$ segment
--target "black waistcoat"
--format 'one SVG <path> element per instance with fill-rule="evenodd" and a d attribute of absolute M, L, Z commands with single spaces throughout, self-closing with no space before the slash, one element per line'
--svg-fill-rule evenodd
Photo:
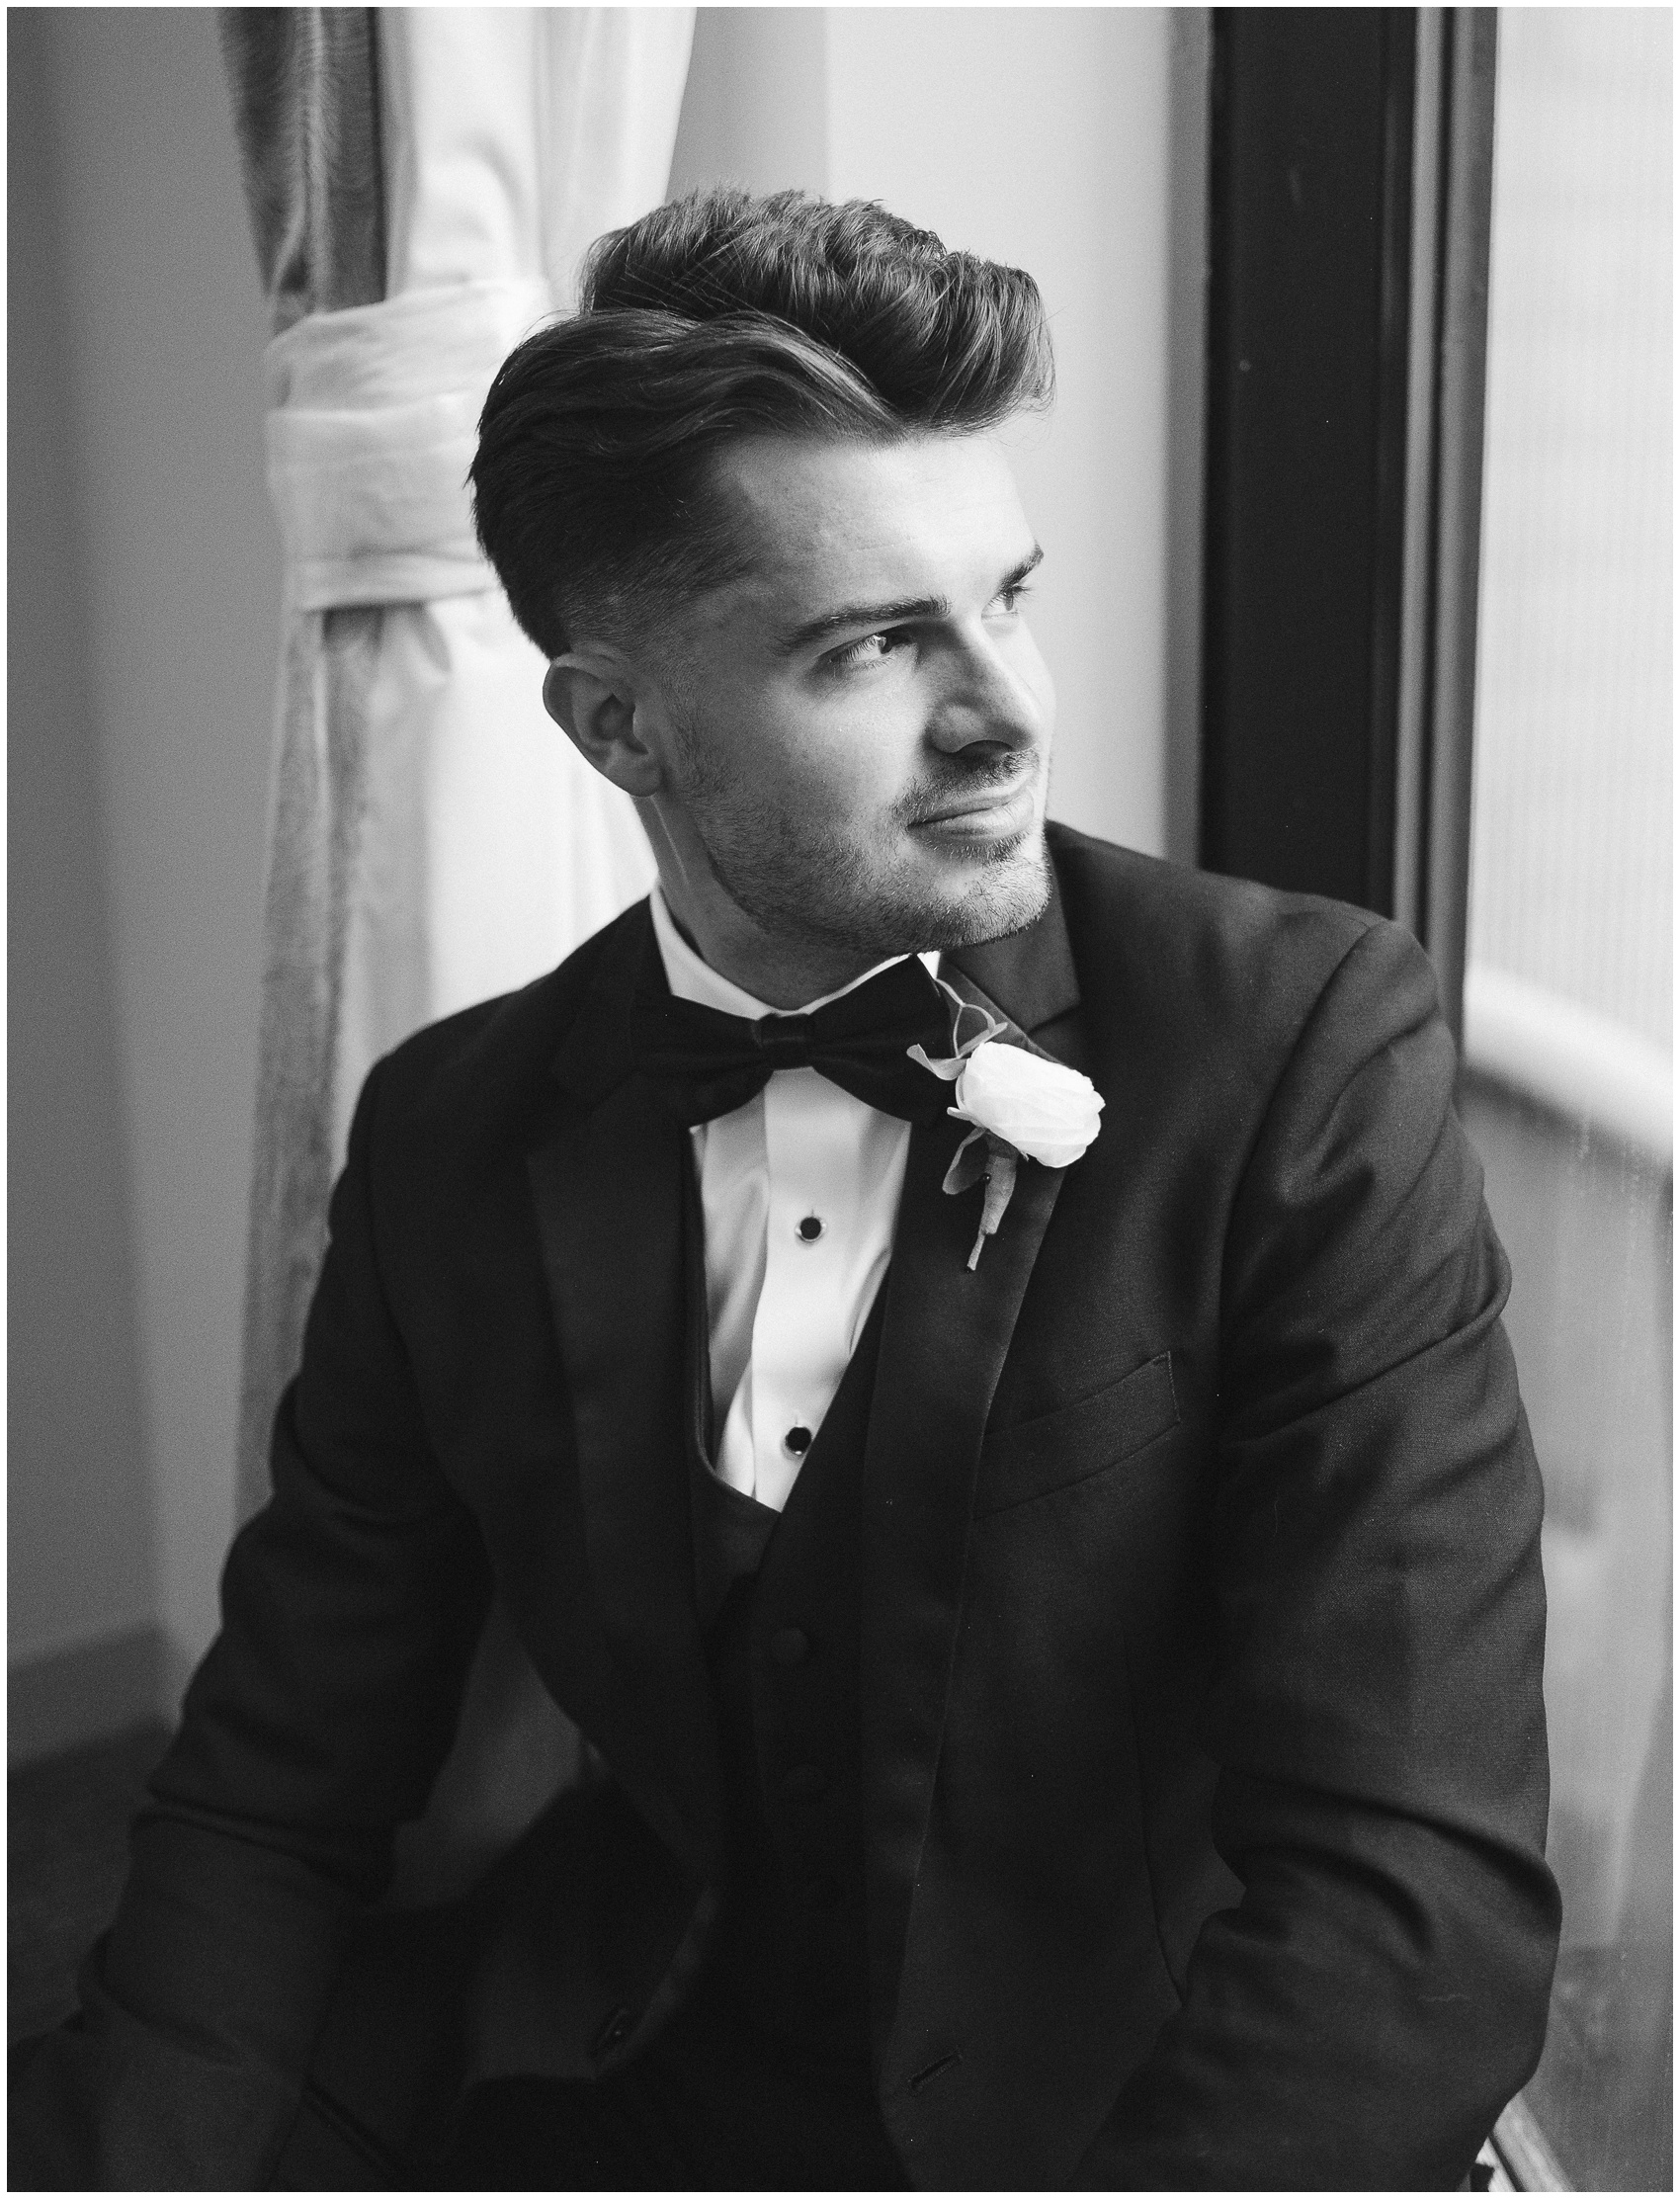
<path fill-rule="evenodd" d="M 730 1878 L 723 1920 L 704 1990 L 721 1995 L 736 2019 L 805 2056 L 862 2066 L 869 2058 L 869 2008 L 858 1701 L 861 1485 L 884 1297 L 881 1289 L 842 1382 L 780 1514 L 727 1486 L 710 1468 L 713 1430 L 699 1195 L 689 1207 L 689 1461 L 698 1600 L 717 1706 L 727 1816 Z"/>

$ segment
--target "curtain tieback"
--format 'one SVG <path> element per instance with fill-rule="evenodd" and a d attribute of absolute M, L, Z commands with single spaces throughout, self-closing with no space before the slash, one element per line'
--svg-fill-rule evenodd
<path fill-rule="evenodd" d="M 298 610 L 420 602 L 488 591 L 498 585 L 473 537 L 466 472 L 475 452 L 477 421 L 492 376 L 515 343 L 553 308 L 546 284 L 523 281 L 471 283 L 411 292 L 373 304 L 306 316 L 271 342 L 266 351 L 268 479 L 285 552 L 289 604 Z"/>

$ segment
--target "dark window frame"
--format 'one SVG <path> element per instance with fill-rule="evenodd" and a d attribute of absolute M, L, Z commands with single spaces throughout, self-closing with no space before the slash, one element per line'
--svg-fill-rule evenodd
<path fill-rule="evenodd" d="M 1357 902 L 1409 924 L 1434 957 L 1448 1023 L 1460 1035 L 1467 899 L 1495 43 L 1493 10 L 1216 9 L 1211 79 L 1200 858 L 1206 868 Z"/>

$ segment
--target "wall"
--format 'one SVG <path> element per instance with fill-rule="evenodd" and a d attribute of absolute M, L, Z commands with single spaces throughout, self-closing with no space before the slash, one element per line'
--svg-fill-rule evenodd
<path fill-rule="evenodd" d="M 818 8 L 704 7 L 699 10 L 670 180 L 671 195 L 727 180 L 759 193 L 797 187 L 825 195 L 828 185 L 826 67 L 827 10 Z"/>
<path fill-rule="evenodd" d="M 1027 510 L 1047 550 L 1030 617 L 1058 688 L 1059 727 L 1051 810 L 1070 822 L 1149 851 L 1189 855 L 1193 844 L 1201 384 L 1199 367 L 1175 372 L 1173 360 L 1198 362 L 1206 32 L 1203 10 L 1009 8 L 702 9 L 672 190 L 724 179 L 878 199 L 958 246 L 1028 268 L 1041 285 L 1055 332 L 1059 394 L 1050 420 L 1009 431 Z"/>
<path fill-rule="evenodd" d="M 1163 776 L 1168 22 L 1157 9 L 830 10 L 827 50 L 830 188 L 835 196 L 880 198 L 956 245 L 1030 270 L 1042 288 L 1055 338 L 1059 392 L 1050 420 L 1011 434 L 1025 505 L 1047 553 L 1030 619 L 1059 691 L 1052 812 L 1085 828 L 1158 853 L 1165 843 Z"/>
<path fill-rule="evenodd" d="M 47 17 L 21 12 L 9 18 L 9 334 L 8 981 L 8 1595 L 13 1663 L 32 1676 L 58 1651 L 112 1644 L 126 1662 L 152 1640 L 155 1548 L 141 1412 L 110 916 L 100 825 L 98 732 L 86 647 L 84 579 L 72 439 L 60 400 L 66 323 L 57 279 L 62 262 Z M 25 1745 L 54 1709 L 26 1679 L 14 1693 L 11 1737 Z"/>
<path fill-rule="evenodd" d="M 42 1301 L 77 1305 L 58 1352 L 97 1365 L 109 1393 L 99 1411 L 58 1388 L 56 1418 L 14 1427 L 14 1520 L 27 1519 L 29 1540 L 14 1562 L 31 1584 L 14 1616 L 14 1652 L 51 1646 L 34 1587 L 81 1565 L 93 1525 L 109 1516 L 132 1548 L 120 1583 L 85 1584 L 68 1633 L 125 1623 L 147 1604 L 171 1646 L 175 1675 L 213 1628 L 215 1575 L 231 1522 L 231 1470 L 255 1047 L 267 779 L 281 571 L 264 492 L 259 355 L 266 333 L 210 11 L 64 10 L 9 19 L 11 40 L 33 51 L 28 84 L 11 86 L 44 157 L 29 198 L 12 200 L 13 250 L 30 264 L 55 334 L 52 388 L 36 384 L 40 423 L 71 460 L 55 525 L 68 642 L 13 613 L 13 680 L 38 693 L 67 654 L 79 666 L 85 770 L 73 803 L 42 816 L 32 878 L 74 879 L 97 852 L 106 922 L 89 893 L 80 954 L 85 967 L 96 930 L 105 971 L 61 972 L 87 1027 L 80 1043 L 116 1067 L 115 1105 L 74 1143 L 109 1209 L 122 1167 L 132 1295 L 121 1289 L 124 1232 L 66 1213 L 55 1231 L 25 1210 L 29 1236 L 14 1252 Z M 13 1117 L 13 1182 L 43 1166 L 42 1140 L 63 1141 L 31 1087 Z M 33 946 L 58 921 L 51 902 L 18 880 L 13 898 L 35 904 L 13 946 L 27 998 L 42 983 Z M 78 1262 L 108 1232 L 114 1248 L 109 1304 L 78 1297 Z M 39 714 L 12 729 L 15 772 L 44 737 Z M 18 1077 L 38 1076 L 37 1033 L 20 1029 Z M 20 1354 L 23 1382 L 40 1386 L 35 1349 Z"/>

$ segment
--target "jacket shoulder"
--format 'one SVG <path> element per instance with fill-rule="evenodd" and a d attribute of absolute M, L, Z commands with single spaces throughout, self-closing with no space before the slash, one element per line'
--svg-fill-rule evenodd
<path fill-rule="evenodd" d="M 1190 1111 L 1254 1124 L 1300 1051 L 1348 1065 L 1394 1032 L 1436 1022 L 1439 1004 L 1433 967 L 1410 932 L 1371 911 L 1316 895 L 1290 892 L 1153 858 L 1059 826 L 1050 827 L 1050 842 L 1080 992 L 1080 1016 L 1091 1057 L 1118 1083 L 1141 1076 L 1174 1088 Z"/>
<path fill-rule="evenodd" d="M 1123 1015 L 1132 1023 L 1284 1036 L 1299 1031 L 1339 967 L 1364 940 L 1401 965 L 1429 967 L 1411 936 L 1372 911 L 1321 896 L 1291 892 L 1162 860 L 1054 824 L 1050 839 L 1084 1006 L 1091 1016 Z"/>
<path fill-rule="evenodd" d="M 646 901 L 639 901 L 595 933 L 553 970 L 517 990 L 468 1007 L 423 1028 L 393 1049 L 377 1065 L 369 1081 L 378 1081 L 381 1134 L 398 1124 L 448 1126 L 451 1138 L 513 1134 L 546 1110 L 552 1095 L 551 1064 L 604 958 L 621 949 L 646 919 Z"/>
<path fill-rule="evenodd" d="M 1315 894 L 1289 891 L 1152 856 L 1053 823 L 1048 832 L 1077 956 L 1081 933 L 1089 940 L 1126 937 L 1148 947 L 1151 961 L 1174 968 L 1180 961 L 1216 961 L 1238 967 L 1254 960 L 1333 967 L 1368 930 L 1386 922 L 1370 910 Z"/>

